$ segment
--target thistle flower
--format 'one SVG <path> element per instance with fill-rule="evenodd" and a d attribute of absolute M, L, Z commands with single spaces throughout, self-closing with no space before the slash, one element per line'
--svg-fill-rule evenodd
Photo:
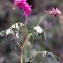
<path fill-rule="evenodd" d="M 53 7 L 52 11 L 45 11 L 46 13 L 52 15 L 56 16 L 61 14 L 61 12 L 58 8 L 54 9 Z"/>
<path fill-rule="evenodd" d="M 24 14 L 22 14 L 26 17 L 28 17 L 31 13 L 31 6 L 29 6 L 29 3 L 28 5 L 27 0 L 15 0 L 14 3 L 15 7 L 22 8 L 24 10 Z"/>

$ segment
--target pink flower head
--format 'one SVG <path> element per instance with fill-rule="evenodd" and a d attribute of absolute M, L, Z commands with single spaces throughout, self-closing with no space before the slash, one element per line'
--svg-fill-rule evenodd
<path fill-rule="evenodd" d="M 46 13 L 52 15 L 56 16 L 61 14 L 61 12 L 58 8 L 54 9 L 53 7 L 52 11 L 45 11 Z"/>
<path fill-rule="evenodd" d="M 28 17 L 31 13 L 31 6 L 29 6 L 29 5 L 26 1 L 28 0 L 15 0 L 14 3 L 15 3 L 15 7 L 22 8 L 24 10 L 24 14 L 22 14 L 26 17 Z"/>

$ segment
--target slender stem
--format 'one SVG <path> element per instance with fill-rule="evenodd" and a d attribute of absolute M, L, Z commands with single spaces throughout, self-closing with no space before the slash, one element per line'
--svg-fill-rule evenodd
<path fill-rule="evenodd" d="M 28 18 L 27 16 L 25 23 L 25 27 L 26 26 Z"/>
<path fill-rule="evenodd" d="M 30 60 L 30 63 L 36 56 L 38 53 L 41 53 L 40 51 L 36 52 L 36 54 L 32 58 L 29 59 Z M 31 59 L 31 60 L 30 59 Z"/>
<path fill-rule="evenodd" d="M 22 56 L 23 58 L 22 54 L 23 55 L 21 51 L 21 63 L 23 63 L 23 59 Z"/>
<path fill-rule="evenodd" d="M 27 43 L 27 42 L 29 38 L 32 34 L 33 33 L 29 34 L 25 41 L 23 46 L 22 47 L 22 52 L 24 48 L 26 43 Z"/>
<path fill-rule="evenodd" d="M 43 51 L 38 51 L 38 52 L 36 52 L 36 54 L 32 58 L 29 59 L 30 60 L 30 63 L 34 59 L 38 53 L 42 53 Z M 30 59 L 31 59 L 31 60 Z"/>
<path fill-rule="evenodd" d="M 25 23 L 25 28 L 28 32 L 28 30 L 26 26 L 28 18 L 27 16 Z"/>
<path fill-rule="evenodd" d="M 42 18 L 41 18 L 37 25 L 37 27 L 40 23 L 48 14 L 47 14 Z"/>
<path fill-rule="evenodd" d="M 36 56 L 40 51 L 38 51 L 34 56 L 29 59 L 30 61 L 31 62 Z"/>

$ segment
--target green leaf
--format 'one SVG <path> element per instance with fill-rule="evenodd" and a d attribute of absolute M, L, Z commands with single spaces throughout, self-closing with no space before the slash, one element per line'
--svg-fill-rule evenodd
<path fill-rule="evenodd" d="M 56 60 L 59 61 L 59 57 L 55 55 Z"/>
<path fill-rule="evenodd" d="M 29 27 L 33 29 L 33 28 L 36 26 L 32 25 Z"/>
<path fill-rule="evenodd" d="M 34 30 L 30 30 L 26 33 L 30 34 L 34 32 Z"/>
<path fill-rule="evenodd" d="M 45 40 L 46 40 L 46 35 L 45 31 L 43 31 Z"/>
<path fill-rule="evenodd" d="M 0 35 L 2 38 L 5 34 L 6 36 L 6 30 L 5 30 L 1 32 L 0 31 Z"/>
<path fill-rule="evenodd" d="M 33 40 L 33 36 L 30 37 L 30 41 L 32 44 Z"/>

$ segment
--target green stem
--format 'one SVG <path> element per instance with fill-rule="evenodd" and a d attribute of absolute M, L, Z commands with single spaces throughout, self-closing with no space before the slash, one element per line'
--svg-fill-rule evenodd
<path fill-rule="evenodd" d="M 28 18 L 27 16 L 25 23 L 25 27 L 26 26 Z"/>
<path fill-rule="evenodd" d="M 48 14 L 47 14 L 42 18 L 41 18 L 37 25 L 37 27 L 40 23 Z"/>
<path fill-rule="evenodd" d="M 25 23 L 25 28 L 28 32 L 28 30 L 26 26 L 28 18 L 27 16 Z"/>
<path fill-rule="evenodd" d="M 29 59 L 30 61 L 30 62 L 35 58 L 38 53 L 42 53 L 44 51 L 40 51 L 36 52 L 36 53 L 33 57 Z"/>

